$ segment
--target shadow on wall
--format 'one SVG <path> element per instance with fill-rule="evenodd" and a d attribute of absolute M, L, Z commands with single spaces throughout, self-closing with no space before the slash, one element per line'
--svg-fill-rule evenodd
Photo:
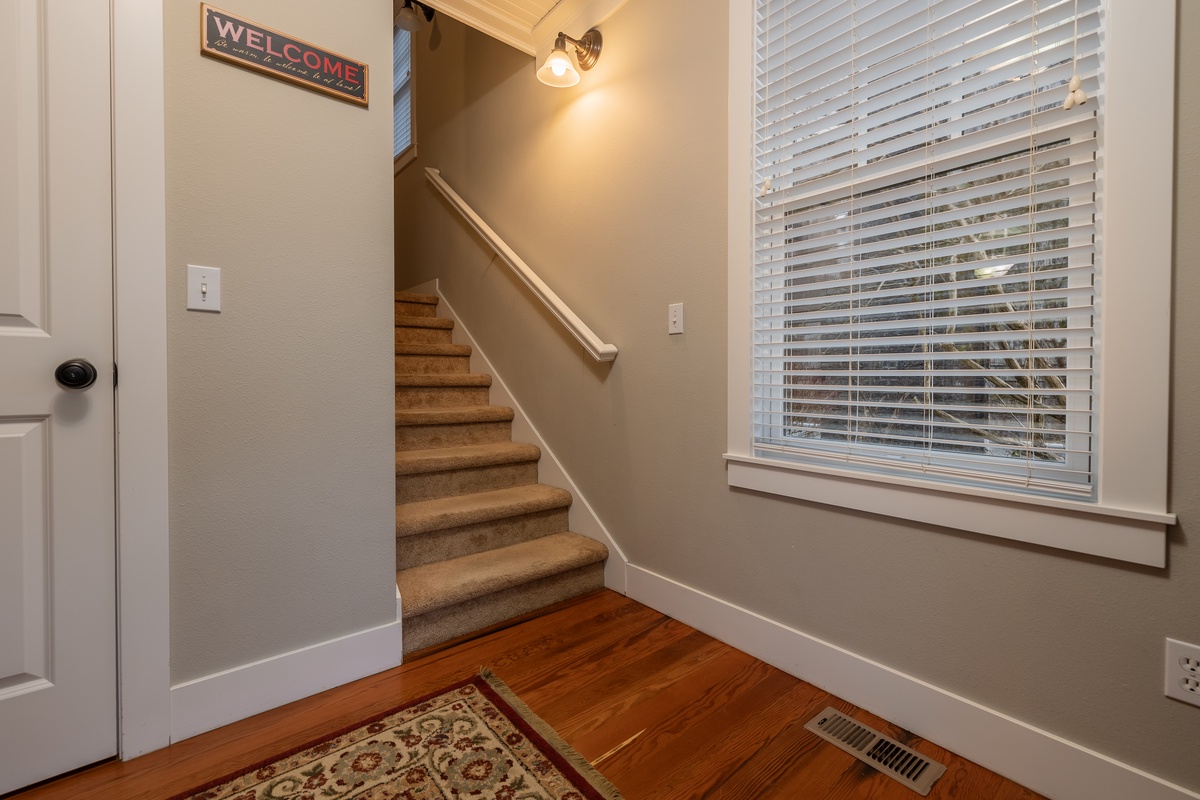
<path fill-rule="evenodd" d="M 470 104 L 488 95 L 495 89 L 518 73 L 527 72 L 530 79 L 534 79 L 533 57 L 472 28 L 466 28 L 464 48 L 465 84 L 465 99 Z M 435 52 L 440 42 L 440 32 L 439 41 L 435 43 L 432 35 L 429 47 Z"/>

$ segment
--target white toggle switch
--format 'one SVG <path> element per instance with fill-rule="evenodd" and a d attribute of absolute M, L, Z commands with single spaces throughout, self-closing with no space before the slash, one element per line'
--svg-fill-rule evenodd
<path fill-rule="evenodd" d="M 677 303 L 668 305 L 669 316 L 668 325 L 668 334 L 682 334 L 684 331 L 684 307 L 683 303 Z"/>
<path fill-rule="evenodd" d="M 187 309 L 216 312 L 221 311 L 220 276 L 220 268 L 188 265 L 187 294 Z"/>

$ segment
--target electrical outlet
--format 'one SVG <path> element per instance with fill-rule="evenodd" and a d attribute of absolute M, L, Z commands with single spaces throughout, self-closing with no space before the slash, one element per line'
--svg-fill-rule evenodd
<path fill-rule="evenodd" d="M 1195 645 L 1168 638 L 1166 644 L 1165 694 L 1169 697 L 1195 705 L 1200 706 L 1200 646 Z"/>

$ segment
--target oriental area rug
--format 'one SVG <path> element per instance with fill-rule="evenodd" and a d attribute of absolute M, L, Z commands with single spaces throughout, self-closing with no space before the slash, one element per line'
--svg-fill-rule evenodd
<path fill-rule="evenodd" d="M 469 800 L 621 800 L 619 792 L 528 708 L 498 679 L 487 670 L 480 674 L 349 729 L 175 797 L 170 800 Z"/>

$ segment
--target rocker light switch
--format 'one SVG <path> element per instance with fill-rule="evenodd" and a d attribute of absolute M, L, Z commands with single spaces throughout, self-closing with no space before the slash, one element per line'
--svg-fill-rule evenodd
<path fill-rule="evenodd" d="M 221 308 L 220 281 L 220 269 L 201 266 L 188 265 L 187 294 L 187 309 L 214 312 L 220 312 Z"/>

